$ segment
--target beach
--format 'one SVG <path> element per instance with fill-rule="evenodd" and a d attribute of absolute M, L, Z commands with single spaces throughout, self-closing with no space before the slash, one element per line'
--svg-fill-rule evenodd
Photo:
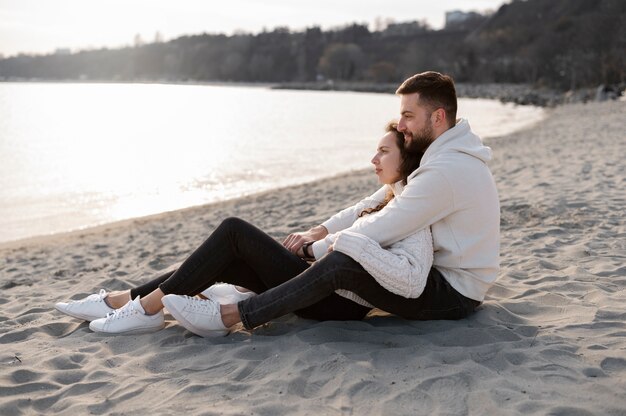
<path fill-rule="evenodd" d="M 428 415 L 498 414 L 541 415 L 626 415 L 626 173 L 623 157 L 626 153 L 626 101 L 571 104 L 548 109 L 546 120 L 516 133 L 484 141 L 495 151 L 490 166 L 497 182 L 501 204 L 501 272 L 475 315 L 459 321 L 412 322 L 376 311 L 360 322 L 315 322 L 287 316 L 249 332 L 240 327 L 224 338 L 201 338 L 191 334 L 166 315 L 167 328 L 151 335 L 107 336 L 93 334 L 86 323 L 54 311 L 54 302 L 81 298 L 100 289 L 122 290 L 145 281 L 183 260 L 228 216 L 242 217 L 280 240 L 291 231 L 307 229 L 377 189 L 375 175 L 369 170 L 238 199 L 106 225 L 87 230 L 0 244 L 0 415 L 73 414 L 312 415 Z"/>

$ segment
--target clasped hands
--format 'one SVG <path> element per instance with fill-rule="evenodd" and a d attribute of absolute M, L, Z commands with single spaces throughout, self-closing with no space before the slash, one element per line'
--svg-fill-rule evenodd
<path fill-rule="evenodd" d="M 302 258 L 307 258 L 308 256 L 303 251 L 303 245 L 308 242 L 318 241 L 324 238 L 328 234 L 328 230 L 324 226 L 320 225 L 307 230 L 309 231 L 290 233 L 285 239 L 282 244 L 291 252 Z M 328 248 L 332 252 L 332 246 Z"/>

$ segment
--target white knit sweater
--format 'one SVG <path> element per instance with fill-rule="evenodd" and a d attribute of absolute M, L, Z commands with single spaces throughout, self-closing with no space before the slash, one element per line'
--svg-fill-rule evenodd
<path fill-rule="evenodd" d="M 362 265 L 365 270 L 374 277 L 381 286 L 392 293 L 408 298 L 417 298 L 422 294 L 433 262 L 433 244 L 430 228 L 426 227 L 384 248 L 375 241 L 368 237 L 348 230 L 340 231 L 325 238 L 328 243 L 333 245 L 333 250 L 346 254 Z M 338 294 L 367 307 L 375 307 L 352 292 L 345 290 L 337 290 Z M 362 201 L 361 210 L 376 207 L 381 201 L 373 199 Z M 400 194 L 404 186 L 399 182 L 390 187 L 395 194 Z M 355 219 L 354 224 L 368 217 L 378 215 L 383 210 Z"/>

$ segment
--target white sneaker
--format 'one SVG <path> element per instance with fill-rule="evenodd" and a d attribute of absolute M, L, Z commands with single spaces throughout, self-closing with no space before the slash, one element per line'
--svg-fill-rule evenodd
<path fill-rule="evenodd" d="M 157 331 L 165 327 L 164 314 L 162 310 L 153 315 L 147 315 L 141 305 L 139 295 L 134 300 L 130 301 L 124 306 L 110 313 L 104 318 L 98 319 L 91 322 L 89 326 L 92 331 L 96 332 L 114 334 L 136 334 Z"/>
<path fill-rule="evenodd" d="M 217 283 L 200 293 L 206 298 L 215 300 L 221 304 L 235 304 L 256 295 L 254 292 L 242 292 L 237 289 L 235 285 L 224 283 Z"/>
<path fill-rule="evenodd" d="M 55 304 L 56 309 L 61 312 L 76 318 L 91 321 L 105 317 L 109 313 L 115 311 L 104 300 L 108 293 L 102 288 L 99 293 L 90 295 L 83 299 L 75 301 L 61 302 Z"/>
<path fill-rule="evenodd" d="M 229 329 L 223 324 L 220 311 L 220 305 L 216 300 L 212 299 L 203 300 L 196 297 L 185 296 L 169 294 L 162 298 L 163 303 L 170 313 L 183 327 L 196 334 L 203 337 L 211 337 L 224 336 L 229 333 Z"/>

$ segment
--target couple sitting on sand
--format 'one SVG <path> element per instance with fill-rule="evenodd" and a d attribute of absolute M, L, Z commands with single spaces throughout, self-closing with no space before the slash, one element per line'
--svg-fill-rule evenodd
<path fill-rule="evenodd" d="M 410 76 L 397 90 L 401 98 L 401 117 L 397 124 L 390 123 L 371 162 L 383 186 L 375 193 L 307 231 L 290 234 L 281 244 L 249 223 L 237 218 L 228 218 L 175 270 L 129 291 L 93 294 L 82 300 L 55 304 L 58 310 L 74 317 L 91 321 L 90 329 L 100 333 L 119 334 L 156 331 L 164 327 L 164 306 L 184 328 L 202 336 L 226 335 L 231 327 L 240 322 L 249 330 L 292 311 L 300 317 L 319 320 L 360 320 L 374 307 L 407 319 L 424 320 L 465 318 L 478 306 L 497 277 L 499 250 L 499 202 L 495 184 L 487 163 L 492 153 L 471 130 L 467 120 L 456 120 L 457 101 L 454 83 L 450 77 L 433 71 Z"/>

